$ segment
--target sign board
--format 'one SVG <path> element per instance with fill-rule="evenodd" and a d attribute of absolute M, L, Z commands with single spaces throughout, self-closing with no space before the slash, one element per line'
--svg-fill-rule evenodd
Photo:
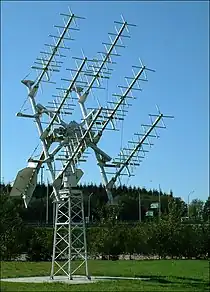
<path fill-rule="evenodd" d="M 151 209 L 155 209 L 159 208 L 159 203 L 152 203 L 150 206 Z"/>
<path fill-rule="evenodd" d="M 146 216 L 151 217 L 153 217 L 153 211 L 147 211 L 146 214 Z"/>

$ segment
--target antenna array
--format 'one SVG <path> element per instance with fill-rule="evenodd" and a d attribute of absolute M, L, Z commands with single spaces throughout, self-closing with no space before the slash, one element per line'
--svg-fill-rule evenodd
<path fill-rule="evenodd" d="M 159 138 L 159 136 L 157 132 L 157 128 L 162 129 L 166 128 L 163 118 L 173 118 L 173 116 L 168 116 L 161 114 L 158 108 L 159 114 L 149 114 L 151 124 L 142 124 L 143 133 L 136 133 L 133 135 L 137 136 L 137 139 L 128 141 L 128 145 L 121 150 L 117 158 L 112 160 L 111 164 L 105 164 L 105 167 L 115 167 L 117 171 L 110 173 L 106 173 L 112 176 L 108 184 L 109 189 L 110 187 L 111 189 L 118 179 L 120 184 L 120 177 L 123 175 L 129 176 L 129 177 L 134 175 L 134 172 L 137 166 L 140 166 L 147 153 L 154 144 L 150 139 Z M 163 125 L 159 125 L 161 121 Z"/>
<path fill-rule="evenodd" d="M 149 147 L 153 145 L 150 139 L 159 137 L 157 133 L 157 128 L 166 128 L 162 118 L 170 118 L 159 112 L 155 115 L 149 115 L 151 123 L 147 125 L 142 125 L 143 132 L 134 134 L 137 139 L 129 141 L 127 146 L 122 149 L 118 157 L 114 159 L 98 146 L 105 130 L 119 130 L 119 123 L 124 120 L 129 108 L 132 104 L 132 100 L 136 98 L 136 92 L 142 91 L 141 83 L 147 82 L 146 71 L 155 71 L 142 64 L 141 59 L 139 66 L 132 66 L 132 76 L 125 77 L 125 84 L 118 86 L 119 92 L 112 95 L 112 100 L 108 101 L 106 106 L 101 106 L 99 101 L 97 106 L 87 109 L 86 104 L 89 96 L 97 89 L 104 89 L 103 80 L 111 77 L 116 60 L 120 55 L 118 50 L 125 48 L 124 39 L 130 38 L 129 27 L 136 27 L 123 19 L 115 22 L 115 31 L 108 34 L 109 41 L 103 43 L 104 49 L 93 58 L 89 58 L 84 55 L 80 57 L 72 57 L 75 62 L 75 68 L 65 68 L 70 76 L 61 79 L 65 86 L 56 87 L 56 93 L 52 95 L 52 100 L 46 105 L 37 102 L 36 96 L 42 83 L 56 84 L 52 78 L 53 72 L 60 72 L 65 56 L 63 52 L 70 49 L 65 43 L 72 41 L 71 32 L 79 30 L 76 19 L 84 19 L 70 12 L 63 15 L 64 25 L 56 25 L 57 33 L 49 37 L 54 41 L 49 44 L 45 44 L 46 50 L 42 51 L 32 67 L 37 73 L 35 80 L 21 80 L 28 90 L 27 100 L 31 103 L 32 113 L 27 114 L 21 111 L 16 115 L 20 117 L 31 118 L 35 121 L 42 146 L 42 150 L 38 158 L 30 157 L 28 161 L 29 165 L 18 173 L 11 192 L 11 196 L 22 196 L 26 207 L 28 206 L 37 183 L 37 175 L 43 164 L 46 164 L 51 175 L 53 190 L 51 196 L 56 207 L 55 218 L 51 278 L 61 272 L 71 279 L 77 270 L 83 265 L 85 266 L 85 274 L 90 279 L 88 269 L 83 200 L 83 196 L 78 184 L 83 174 L 82 169 L 78 168 L 81 162 L 86 162 L 89 152 L 87 152 L 90 147 L 94 151 L 107 194 L 109 203 L 113 204 L 112 189 L 123 175 L 132 176 L 136 167 L 140 165 Z M 81 121 L 69 120 L 78 101 L 82 116 Z M 82 261 L 74 267 L 73 262 L 76 258 Z M 108 172 L 111 167 L 114 171 Z M 60 261 L 61 258 L 64 262 L 62 265 Z"/>
<path fill-rule="evenodd" d="M 45 50 L 40 52 L 40 57 L 37 58 L 32 67 L 33 70 L 34 68 L 37 72 L 37 78 L 35 83 L 37 88 L 41 82 L 55 83 L 51 79 L 53 72 L 60 72 L 60 68 L 63 63 L 62 59 L 66 57 L 63 53 L 63 51 L 71 49 L 67 46 L 66 47 L 66 42 L 75 40 L 71 36 L 70 31 L 80 31 L 76 22 L 76 19 L 85 19 L 82 17 L 77 16 L 69 11 L 69 14 L 65 14 L 61 13 L 60 15 L 63 16 L 63 25 L 57 25 L 53 26 L 57 29 L 57 33 L 53 35 L 49 35 L 53 42 L 49 44 L 45 44 Z"/>

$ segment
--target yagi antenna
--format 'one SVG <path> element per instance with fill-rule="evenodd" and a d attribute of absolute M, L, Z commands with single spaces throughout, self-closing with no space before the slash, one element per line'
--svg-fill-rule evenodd
<path fill-rule="evenodd" d="M 65 60 L 66 54 L 69 50 L 68 42 L 73 40 L 72 33 L 79 30 L 76 20 L 84 18 L 76 15 L 69 10 L 68 14 L 62 13 L 63 21 L 62 25 L 55 25 L 57 33 L 50 35 L 52 42 L 45 44 L 45 48 L 36 59 L 32 67 L 37 73 L 37 77 L 30 81 L 27 76 L 21 81 L 28 89 L 27 100 L 30 100 L 32 113 L 20 111 L 17 116 L 31 119 L 35 122 L 41 143 L 42 149 L 38 156 L 33 155 L 28 160 L 28 166 L 18 172 L 16 179 L 11 192 L 11 196 L 22 196 L 26 208 L 30 202 L 37 183 L 37 177 L 42 165 L 46 164 L 51 176 L 53 190 L 50 196 L 55 204 L 54 233 L 52 263 L 50 278 L 54 279 L 55 274 L 62 273 L 71 280 L 80 267 L 84 266 L 86 276 L 90 279 L 88 270 L 86 237 L 85 232 L 85 222 L 82 192 L 78 185 L 83 175 L 82 163 L 86 163 L 89 155 L 88 148 L 93 149 L 102 177 L 109 203 L 113 204 L 112 188 L 126 176 L 130 177 L 134 175 L 134 171 L 141 163 L 153 145 L 153 139 L 159 137 L 158 129 L 166 127 L 162 118 L 170 118 L 161 113 L 158 107 L 156 115 L 149 114 L 150 124 L 142 124 L 142 132 L 135 133 L 135 139 L 130 140 L 126 146 L 122 148 L 119 155 L 114 159 L 99 146 L 105 130 L 119 130 L 119 124 L 126 118 L 133 101 L 142 90 L 143 83 L 148 81 L 146 71 L 154 71 L 153 69 L 147 68 L 139 58 L 139 65 L 132 66 L 132 74 L 125 77 L 125 83 L 118 86 L 117 93 L 114 93 L 105 106 L 98 106 L 90 108 L 85 107 L 91 92 L 99 102 L 98 89 L 104 89 L 103 81 L 111 78 L 113 69 L 121 49 L 125 47 L 124 40 L 130 37 L 129 27 L 136 26 L 129 23 L 121 16 L 121 21 L 114 21 L 114 31 L 108 34 L 109 40 L 103 43 L 104 50 L 98 52 L 96 57 L 87 57 L 82 49 L 82 57 L 71 57 L 75 62 L 74 68 L 65 68 L 68 75 L 61 78 L 62 84 L 56 86 L 56 90 L 46 106 L 39 102 L 36 98 L 42 83 L 57 84 L 51 77 L 60 71 Z M 76 106 L 80 107 L 82 119 L 73 120 L 72 115 Z"/>
<path fill-rule="evenodd" d="M 51 78 L 52 72 L 59 72 L 61 66 L 59 61 L 57 60 L 66 57 L 61 51 L 68 49 L 70 48 L 65 45 L 65 41 L 69 41 L 74 40 L 71 38 L 70 31 L 72 30 L 76 30 L 75 23 L 75 19 L 79 18 L 81 19 L 82 18 L 77 16 L 72 13 L 68 14 L 65 14 L 61 13 L 61 14 L 64 18 L 65 19 L 69 19 L 64 23 L 67 23 L 63 26 L 59 25 L 56 25 L 53 27 L 57 28 L 58 33 L 54 35 L 49 35 L 53 41 L 54 42 L 49 44 L 45 44 L 46 50 L 44 51 L 40 51 L 41 55 L 38 59 L 37 57 L 36 65 L 32 66 L 32 68 L 38 70 L 39 74 L 37 77 L 35 84 L 37 88 L 38 87 L 40 82 L 50 82 Z M 46 79 L 43 78 L 45 77 Z"/>
<path fill-rule="evenodd" d="M 125 33 L 127 26 L 136 26 L 131 24 L 130 24 L 125 21 L 121 22 L 115 21 L 116 25 L 114 33 L 109 33 L 109 42 L 103 42 L 104 48 L 106 50 L 98 52 L 98 57 L 88 60 L 89 73 L 87 70 L 83 72 L 83 77 L 87 84 L 84 87 L 84 91 L 82 96 L 78 96 L 80 104 L 83 106 L 83 113 L 84 111 L 84 103 L 88 95 L 93 88 L 95 83 L 97 83 L 97 88 L 101 88 L 99 80 L 109 79 L 112 70 L 109 66 L 117 63 L 113 59 L 120 56 L 116 49 L 124 48 L 123 39 L 131 37 Z"/>
<path fill-rule="evenodd" d="M 126 170 L 128 176 L 132 176 L 134 169 L 139 166 L 145 157 L 145 152 L 148 152 L 148 147 L 151 148 L 154 144 L 150 142 L 149 138 L 157 138 L 160 136 L 157 136 L 152 133 L 157 129 L 166 128 L 165 126 L 159 126 L 160 122 L 165 118 L 175 118 L 172 116 L 166 116 L 159 112 L 158 114 L 149 114 L 150 118 L 154 119 L 151 124 L 142 124 L 143 133 L 134 133 L 139 138 L 134 141 L 132 140 L 128 142 L 129 146 L 122 148 L 123 158 L 119 153 L 119 158 L 114 158 L 110 165 L 105 165 L 105 167 L 116 167 L 117 171 L 109 181 L 107 187 L 111 189 L 116 182 L 119 176 L 125 175 L 124 171 Z"/>

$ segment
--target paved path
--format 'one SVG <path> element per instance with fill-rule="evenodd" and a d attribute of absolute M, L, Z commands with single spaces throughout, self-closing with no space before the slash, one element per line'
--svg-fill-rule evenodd
<path fill-rule="evenodd" d="M 148 278 L 122 277 L 96 276 L 92 276 L 90 281 L 87 277 L 79 275 L 74 275 L 72 280 L 69 280 L 68 277 L 64 276 L 55 276 L 53 280 L 48 276 L 44 276 L 40 277 L 41 276 L 33 277 L 29 277 L 13 278 L 9 278 L 1 279 L 1 281 L 11 282 L 15 282 L 36 283 L 50 283 L 59 282 L 71 284 L 83 284 L 94 283 L 99 281 L 116 280 L 149 280 Z"/>

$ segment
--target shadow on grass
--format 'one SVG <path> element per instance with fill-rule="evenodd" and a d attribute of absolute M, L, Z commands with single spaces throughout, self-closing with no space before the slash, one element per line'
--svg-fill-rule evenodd
<path fill-rule="evenodd" d="M 187 277 L 169 276 L 171 277 L 166 276 L 162 276 L 144 275 L 136 275 L 135 277 L 149 278 L 144 281 L 146 281 L 152 283 L 158 283 L 162 284 L 177 285 L 185 287 L 191 287 L 203 289 L 208 289 L 209 291 L 210 286 L 209 282 L 202 279 Z"/>

